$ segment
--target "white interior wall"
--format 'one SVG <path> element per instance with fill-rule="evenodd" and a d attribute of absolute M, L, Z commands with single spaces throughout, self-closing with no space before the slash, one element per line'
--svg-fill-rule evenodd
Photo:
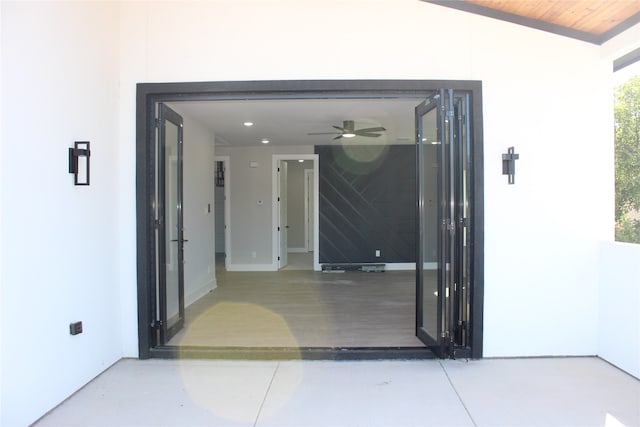
<path fill-rule="evenodd" d="M 183 205 L 184 223 L 185 249 L 185 262 L 184 266 L 185 284 L 185 305 L 189 305 L 216 287 L 215 268 L 215 252 L 214 185 L 215 173 L 214 136 L 202 124 L 185 114 L 178 103 L 174 103 L 170 106 L 183 117 L 183 180 L 184 196 Z"/>
<path fill-rule="evenodd" d="M 295 146 L 289 147 L 267 146 L 259 147 L 227 147 L 218 149 L 217 154 L 230 156 L 230 218 L 227 225 L 230 231 L 230 241 L 229 270 L 246 270 L 263 271 L 274 270 L 272 251 L 272 155 L 277 154 L 313 154 L 313 146 Z M 252 162 L 256 167 L 251 167 Z"/>
<path fill-rule="evenodd" d="M 120 207 L 118 197 L 121 170 L 118 166 L 119 149 L 118 46 L 113 37 L 119 32 L 117 3 L 71 2 L 3 2 L 1 29 L 2 50 L 1 145 L 2 204 L 1 313 L 2 320 L 0 426 L 27 426 L 119 359 L 123 354 L 121 333 L 118 253 L 121 231 L 118 214 Z M 68 148 L 81 139 L 91 141 L 91 186 L 73 186 L 73 176 L 68 173 Z M 82 320 L 84 333 L 70 336 L 69 323 Z"/>

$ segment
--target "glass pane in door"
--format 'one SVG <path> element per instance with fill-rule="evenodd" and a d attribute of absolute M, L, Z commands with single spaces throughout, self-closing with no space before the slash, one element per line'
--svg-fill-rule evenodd
<path fill-rule="evenodd" d="M 423 210 L 422 266 L 423 272 L 423 288 L 422 301 L 423 305 L 422 318 L 422 326 L 428 335 L 437 339 L 438 335 L 438 278 L 437 273 L 438 245 L 438 150 L 440 142 L 437 133 L 437 109 L 433 108 L 421 117 L 422 125 L 422 133 L 421 137 L 423 172 L 422 180 Z"/>
<path fill-rule="evenodd" d="M 442 149 L 441 96 L 435 93 L 431 98 L 416 106 L 415 113 L 416 123 L 418 211 L 418 239 L 417 252 L 416 321 L 416 335 L 438 355 L 442 355 L 442 332 L 445 325 L 443 315 L 444 306 L 443 279 L 440 271 L 442 248 L 442 202 L 442 174 L 441 159 Z"/>
<path fill-rule="evenodd" d="M 166 142 L 164 151 L 165 173 L 165 205 L 166 237 L 165 241 L 166 249 L 166 308 L 167 330 L 175 325 L 180 319 L 180 262 L 178 254 L 180 246 L 178 217 L 181 206 L 178 197 L 178 126 L 169 121 L 165 121 L 165 128 Z"/>
<path fill-rule="evenodd" d="M 183 198 L 182 167 L 182 117 L 163 103 L 159 105 L 158 150 L 158 240 L 157 244 L 158 252 L 158 288 L 160 345 L 164 345 L 184 326 L 184 254 L 183 217 L 182 202 Z"/>

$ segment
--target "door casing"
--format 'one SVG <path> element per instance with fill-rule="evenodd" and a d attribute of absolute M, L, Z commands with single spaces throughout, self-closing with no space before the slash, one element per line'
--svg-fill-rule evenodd
<path fill-rule="evenodd" d="M 277 200 L 278 194 L 278 175 L 277 170 L 279 162 L 290 160 L 301 160 L 312 161 L 313 165 L 314 176 L 317 176 L 319 156 L 316 154 L 277 154 L 272 156 L 272 169 L 273 173 L 272 180 L 272 190 L 273 188 L 272 200 Z M 318 228 L 318 224 L 319 220 L 318 215 L 318 181 L 314 178 L 314 210 L 313 214 L 314 230 L 315 235 L 314 240 L 313 269 L 318 272 L 320 268 L 318 254 Z M 271 261 L 275 267 L 279 265 L 278 255 L 281 249 L 279 242 L 279 236 L 278 225 L 280 216 L 278 206 L 274 204 L 274 208 L 272 216 L 273 220 L 273 233 L 272 237 L 273 247 L 272 251 L 274 259 Z"/>
<path fill-rule="evenodd" d="M 141 83 L 137 84 L 136 107 L 136 211 L 138 314 L 139 357 L 195 357 L 286 358 L 296 353 L 297 357 L 312 359 L 354 359 L 426 357 L 426 353 L 414 348 L 404 350 L 387 348 L 376 349 L 264 349 L 225 350 L 221 349 L 196 349 L 189 351 L 170 347 L 155 348 L 152 341 L 154 313 L 151 304 L 155 283 L 154 271 L 155 265 L 153 242 L 154 230 L 154 153 L 152 144 L 155 128 L 154 105 L 159 102 L 259 99 L 263 100 L 296 99 L 402 98 L 415 97 L 418 102 L 441 87 L 470 92 L 473 115 L 472 129 L 473 147 L 473 220 L 475 225 L 472 234 L 474 248 L 471 311 L 470 355 L 474 358 L 482 357 L 484 275 L 484 197 L 482 86 L 481 81 L 437 80 L 290 80 L 284 81 L 186 82 L 178 83 Z"/>

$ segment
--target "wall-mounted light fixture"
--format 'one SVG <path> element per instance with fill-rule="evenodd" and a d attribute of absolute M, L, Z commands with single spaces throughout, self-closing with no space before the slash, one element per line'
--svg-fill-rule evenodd
<path fill-rule="evenodd" d="M 506 154 L 502 154 L 502 171 L 503 175 L 508 175 L 508 184 L 514 184 L 515 180 L 514 175 L 515 177 L 515 160 L 519 159 L 519 154 L 515 154 L 514 147 L 509 147 Z"/>
<path fill-rule="evenodd" d="M 90 141 L 76 141 L 73 148 L 69 148 L 69 173 L 74 174 L 74 185 L 84 185 L 88 186 L 90 183 Z"/>

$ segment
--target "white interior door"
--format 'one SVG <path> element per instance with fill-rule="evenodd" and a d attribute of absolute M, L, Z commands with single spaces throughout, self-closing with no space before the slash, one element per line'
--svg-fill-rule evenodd
<path fill-rule="evenodd" d="M 305 221 L 306 227 L 305 236 L 306 252 L 312 252 L 314 247 L 314 208 L 315 210 L 314 201 L 314 171 L 311 169 L 305 169 Z"/>
<path fill-rule="evenodd" d="M 280 160 L 278 165 L 279 181 L 278 209 L 279 211 L 279 224 L 278 228 L 279 234 L 279 251 L 278 268 L 281 269 L 285 267 L 288 263 L 288 238 L 287 201 L 287 162 L 283 160 Z"/>

